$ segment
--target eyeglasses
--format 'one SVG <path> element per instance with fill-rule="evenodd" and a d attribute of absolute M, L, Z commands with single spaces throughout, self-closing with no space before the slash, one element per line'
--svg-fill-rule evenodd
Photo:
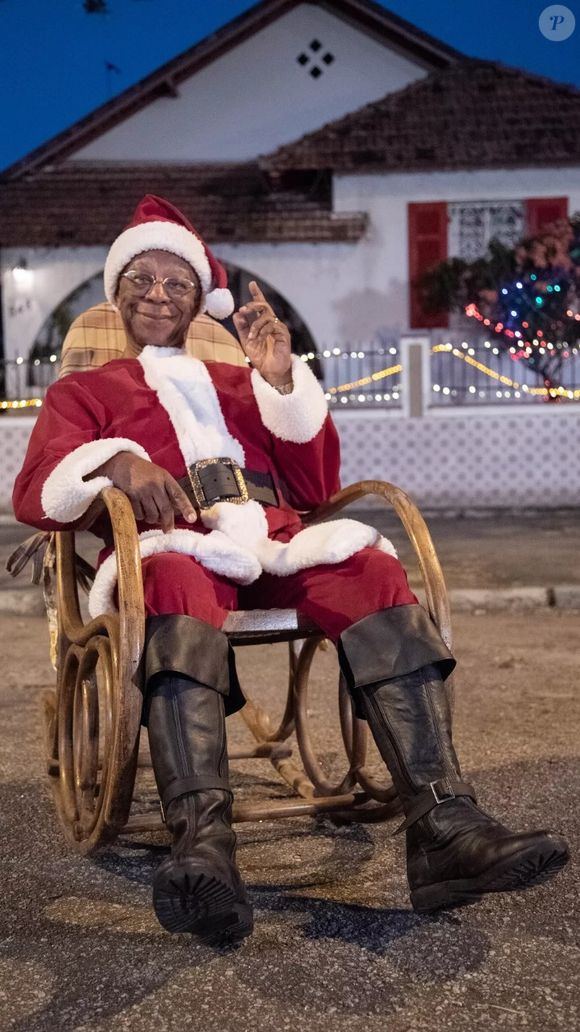
<path fill-rule="evenodd" d="M 133 292 L 141 297 L 147 295 L 157 283 L 162 285 L 168 297 L 173 300 L 180 300 L 197 287 L 197 283 L 188 279 L 174 276 L 162 278 L 157 278 L 150 274 L 131 269 L 120 275 L 127 280 Z"/>

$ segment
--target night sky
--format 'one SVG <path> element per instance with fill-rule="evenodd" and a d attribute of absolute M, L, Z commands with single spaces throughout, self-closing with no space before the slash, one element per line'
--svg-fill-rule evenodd
<path fill-rule="evenodd" d="M 109 15 L 86 14 L 81 0 L 0 0 L 0 23 L 2 111 L 0 150 L 0 170 L 24 155 L 250 7 L 254 4 L 243 0 L 108 0 Z M 580 87 L 580 0 L 566 0 L 565 6 L 575 14 L 577 28 L 566 41 L 547 40 L 539 30 L 538 18 L 549 3 L 539 0 L 391 0 L 381 5 L 468 55 L 497 60 Z"/>

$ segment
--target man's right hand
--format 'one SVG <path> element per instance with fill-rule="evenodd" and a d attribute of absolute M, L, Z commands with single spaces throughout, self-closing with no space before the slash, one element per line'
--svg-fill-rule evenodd
<path fill-rule="evenodd" d="M 174 478 L 161 467 L 129 452 L 120 452 L 92 472 L 88 480 L 100 475 L 109 477 L 115 486 L 124 492 L 130 500 L 135 516 L 138 521 L 160 526 L 165 533 L 174 529 L 175 514 L 182 515 L 188 523 L 196 522 L 197 514 L 186 494 Z"/>

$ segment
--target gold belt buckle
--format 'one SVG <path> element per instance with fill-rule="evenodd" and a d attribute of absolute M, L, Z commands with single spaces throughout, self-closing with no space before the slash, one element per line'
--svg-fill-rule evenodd
<path fill-rule="evenodd" d="M 210 508 L 216 502 L 207 500 L 203 486 L 199 475 L 199 471 L 211 465 L 223 464 L 232 470 L 239 493 L 239 497 L 228 497 L 227 501 L 233 504 L 243 504 L 249 500 L 249 492 L 242 472 L 237 462 L 229 457 L 221 457 L 199 460 L 188 467 L 188 474 L 197 507 L 201 510 Z"/>

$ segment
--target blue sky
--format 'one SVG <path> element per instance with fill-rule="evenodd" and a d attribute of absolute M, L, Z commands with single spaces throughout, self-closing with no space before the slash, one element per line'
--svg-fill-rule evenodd
<path fill-rule="evenodd" d="M 109 15 L 86 15 L 81 0 L 0 0 L 0 86 L 3 98 L 0 140 L 0 168 L 4 168 L 134 83 L 253 5 L 245 0 L 108 0 Z M 580 0 L 566 0 L 566 7 L 575 14 L 576 31 L 565 41 L 546 40 L 537 26 L 540 14 L 549 4 L 542 0 L 391 0 L 382 5 L 468 55 L 502 61 L 580 87 Z M 115 68 L 107 71 L 107 62 Z"/>

